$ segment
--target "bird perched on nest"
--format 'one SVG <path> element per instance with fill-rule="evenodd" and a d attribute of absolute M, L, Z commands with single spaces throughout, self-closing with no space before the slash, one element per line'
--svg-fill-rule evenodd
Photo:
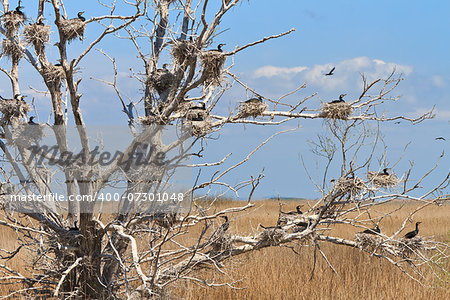
<path fill-rule="evenodd" d="M 168 72 L 169 70 L 167 69 L 168 65 L 166 62 L 164 65 L 163 63 L 162 69 L 159 68 L 158 67 L 157 72 Z"/>
<path fill-rule="evenodd" d="M 282 214 L 291 215 L 303 214 L 303 212 L 301 210 L 302 205 L 298 205 L 297 207 L 296 205 L 296 211 L 284 212 L 280 211 Z"/>
<path fill-rule="evenodd" d="M 79 13 L 78 11 L 77 18 L 83 22 L 87 21 L 86 20 L 86 18 L 81 15 L 85 12 L 84 11 L 80 11 Z"/>
<path fill-rule="evenodd" d="M 39 125 L 32 120 L 36 117 L 32 116 L 29 118 L 28 124 L 31 125 Z"/>
<path fill-rule="evenodd" d="M 333 73 L 335 69 L 335 67 L 333 67 L 329 72 L 324 74 L 326 76 L 330 76 L 335 75 Z"/>
<path fill-rule="evenodd" d="M 224 219 L 224 224 L 223 222 L 219 230 L 223 233 L 227 231 L 229 228 L 229 221 L 227 216 L 222 216 L 220 217 Z"/>
<path fill-rule="evenodd" d="M 390 174 L 388 172 L 389 168 L 385 168 L 384 167 L 383 172 L 378 173 L 379 176 L 389 176 Z"/>
<path fill-rule="evenodd" d="M 23 17 L 23 19 L 27 19 L 26 18 L 25 14 L 20 10 L 24 8 L 24 7 L 19 4 L 15 9 L 15 11 L 13 12 L 15 15 Z"/>
<path fill-rule="evenodd" d="M 340 95 L 338 100 L 334 100 L 328 103 L 331 104 L 341 103 L 345 102 L 343 99 L 346 95 L 347 94 L 342 94 Z"/>
<path fill-rule="evenodd" d="M 203 102 L 199 102 L 201 103 L 192 103 L 190 107 L 189 106 L 188 111 L 186 115 L 187 117 L 190 121 L 204 121 L 204 113 L 201 111 L 206 111 L 206 104 Z"/>
<path fill-rule="evenodd" d="M 380 233 L 380 229 L 378 225 L 377 225 L 372 229 L 367 229 L 361 232 L 361 233 L 368 234 L 375 234 Z"/>
<path fill-rule="evenodd" d="M 44 19 L 42 15 L 38 16 L 38 17 L 35 24 L 40 26 L 44 26 L 45 24 L 43 23 L 43 19 Z"/>
<path fill-rule="evenodd" d="M 225 45 L 227 45 L 222 43 L 218 45 L 217 48 L 218 49 L 212 49 L 208 51 L 210 52 L 223 52 L 222 47 Z"/>
<path fill-rule="evenodd" d="M 20 101 L 24 101 L 24 99 L 26 96 L 19 94 L 15 94 L 14 97 L 15 100 Z"/>
<path fill-rule="evenodd" d="M 261 96 L 260 95 L 256 95 L 256 98 L 252 98 L 247 100 L 241 103 L 252 104 L 257 104 L 263 102 L 263 100 Z"/>
<path fill-rule="evenodd" d="M 421 222 L 416 222 L 416 229 L 413 231 L 409 232 L 406 234 L 405 234 L 404 238 L 408 239 L 412 239 L 413 238 L 417 235 L 419 231 L 418 226 Z"/>

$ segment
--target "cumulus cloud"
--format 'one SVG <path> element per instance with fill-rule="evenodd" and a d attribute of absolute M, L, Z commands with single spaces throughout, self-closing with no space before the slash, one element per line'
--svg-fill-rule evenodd
<path fill-rule="evenodd" d="M 295 75 L 308 69 L 307 67 L 303 66 L 298 66 L 290 68 L 280 67 L 268 65 L 260 68 L 254 71 L 253 76 L 255 78 L 259 78 L 264 77 L 268 78 L 275 77 L 279 77 L 288 78 L 293 75 Z"/>
<path fill-rule="evenodd" d="M 315 65 L 311 67 L 303 66 L 298 66 L 290 68 L 273 66 L 269 65 L 261 67 L 253 72 L 253 78 L 267 78 L 289 80 L 297 82 L 301 80 L 312 86 L 318 86 L 329 91 L 340 89 L 350 89 L 353 87 L 361 85 L 361 73 L 370 81 L 379 78 L 383 78 L 387 76 L 395 69 L 397 73 L 401 73 L 406 76 L 412 73 L 413 69 L 411 66 L 398 64 L 393 62 L 388 62 L 378 59 L 373 59 L 366 57 L 356 57 L 354 58 L 335 63 L 331 63 L 319 65 Z M 336 68 L 333 76 L 324 76 L 324 74 L 330 71 L 332 67 Z"/>

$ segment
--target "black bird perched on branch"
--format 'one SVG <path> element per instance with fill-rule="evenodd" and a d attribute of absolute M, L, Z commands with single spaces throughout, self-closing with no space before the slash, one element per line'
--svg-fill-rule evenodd
<path fill-rule="evenodd" d="M 361 232 L 361 233 L 368 234 L 375 234 L 380 233 L 380 229 L 378 225 L 377 225 L 372 229 L 367 229 Z"/>
<path fill-rule="evenodd" d="M 20 101 L 24 101 L 24 98 L 27 97 L 19 94 L 15 94 L 14 97 L 15 100 Z"/>
<path fill-rule="evenodd" d="M 409 232 L 406 234 L 405 234 L 404 238 L 409 239 L 413 238 L 417 235 L 419 231 L 418 226 L 421 222 L 416 222 L 416 229 L 413 231 Z"/>
<path fill-rule="evenodd" d="M 223 52 L 222 48 L 225 44 L 222 43 L 218 45 L 217 48 L 218 49 L 212 49 L 208 51 Z"/>
<path fill-rule="evenodd" d="M 443 141 L 447 140 L 443 137 L 436 137 L 435 140 L 445 140 Z"/>
<path fill-rule="evenodd" d="M 261 96 L 260 95 L 256 95 L 256 98 L 252 98 L 245 101 L 243 103 L 251 104 L 254 103 L 261 103 L 263 100 Z"/>
<path fill-rule="evenodd" d="M 31 125 L 39 125 L 32 120 L 36 117 L 32 116 L 29 118 L 28 124 Z"/>
<path fill-rule="evenodd" d="M 345 102 L 343 99 L 344 96 L 345 98 L 346 94 L 342 94 L 340 95 L 338 100 L 334 100 L 328 103 L 330 104 L 341 103 Z"/>
<path fill-rule="evenodd" d="M 323 75 L 328 76 L 335 75 L 333 73 L 335 69 L 335 67 L 334 67 L 327 73 Z"/>
<path fill-rule="evenodd" d="M 85 12 L 83 11 L 79 11 L 81 12 L 78 12 L 77 16 L 79 20 L 84 21 L 82 22 L 86 21 L 86 18 L 81 15 Z"/>
<path fill-rule="evenodd" d="M 382 173 L 381 171 L 378 175 L 386 176 L 390 175 L 388 172 L 389 168 L 384 168 Z"/>

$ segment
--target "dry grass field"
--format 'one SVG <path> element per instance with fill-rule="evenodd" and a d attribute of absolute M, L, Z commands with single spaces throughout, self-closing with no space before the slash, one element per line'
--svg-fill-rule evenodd
<path fill-rule="evenodd" d="M 202 271 L 202 277 L 209 282 L 234 282 L 235 289 L 224 287 L 205 288 L 191 282 L 179 282 L 172 294 L 173 298 L 192 299 L 450 299 L 450 285 L 437 284 L 428 273 L 433 288 L 420 286 L 387 262 L 368 255 L 359 250 L 337 245 L 322 244 L 320 245 L 338 274 L 333 273 L 321 256 L 317 254 L 315 270 L 312 277 L 314 257 L 314 249 L 307 244 L 304 248 L 294 244 L 295 253 L 289 248 L 267 248 L 256 252 L 243 255 L 225 263 L 224 270 L 226 274 L 209 271 Z M 269 200 L 255 201 L 255 207 L 244 213 L 230 215 L 230 232 L 249 233 L 260 231 L 259 224 L 270 226 L 276 223 L 278 211 L 278 202 Z M 432 236 L 437 240 L 449 242 L 450 236 L 450 205 L 439 207 L 429 207 L 414 216 L 414 221 L 422 221 L 419 235 L 426 237 Z M 383 233 L 390 234 L 395 231 L 406 216 L 415 207 L 412 203 L 395 215 L 386 218 L 379 224 Z M 12 250 L 17 245 L 15 232 L 0 227 L 0 247 Z M 22 254 L 6 262 L 7 265 L 17 268 L 26 273 L 24 267 L 27 260 L 26 254 Z M 356 229 L 349 231 L 349 227 L 339 226 L 329 232 L 333 235 L 353 239 Z M 0 286 L 0 295 L 6 295 L 18 286 Z M 238 205 L 236 202 L 221 202 L 217 204 L 217 209 Z M 392 209 L 400 204 L 395 203 L 388 206 L 377 208 L 378 213 Z M 299 202 L 289 201 L 283 210 L 293 210 Z M 413 224 L 409 223 L 405 231 L 413 230 Z M 450 269 L 450 262 L 447 260 L 447 269 Z"/>

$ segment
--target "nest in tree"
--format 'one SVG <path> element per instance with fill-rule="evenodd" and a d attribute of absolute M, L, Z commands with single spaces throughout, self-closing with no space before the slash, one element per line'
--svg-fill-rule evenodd
<path fill-rule="evenodd" d="M 390 188 L 395 186 L 399 184 L 400 181 L 395 174 L 388 174 L 388 175 L 376 172 L 370 171 L 369 171 L 367 175 L 367 177 L 376 187 L 383 188 Z"/>
<path fill-rule="evenodd" d="M 175 79 L 175 76 L 169 71 L 164 69 L 160 69 L 155 72 L 153 76 L 150 77 L 148 81 L 148 86 L 149 84 L 150 88 L 155 89 L 160 95 L 166 91 L 170 89 Z"/>
<path fill-rule="evenodd" d="M 220 84 L 222 80 L 222 69 L 225 62 L 226 58 L 221 52 L 215 51 L 208 51 L 206 52 L 202 52 L 200 56 L 203 66 L 203 72 L 202 77 L 205 78 L 205 84 L 213 83 Z"/>
<path fill-rule="evenodd" d="M 2 16 L 3 20 L 3 24 L 7 32 L 7 35 L 11 36 L 18 32 L 19 27 L 23 24 L 25 20 L 25 16 L 14 11 L 9 11 Z"/>
<path fill-rule="evenodd" d="M 197 50 L 194 43 L 190 41 L 184 40 L 182 41 L 176 41 L 176 43 L 172 48 L 171 52 L 173 57 L 177 64 L 182 65 L 188 65 L 192 62 L 195 57 Z"/>
<path fill-rule="evenodd" d="M 363 233 L 359 232 L 361 233 L 356 233 L 355 238 L 355 240 L 359 248 L 362 249 L 370 251 L 374 251 L 376 249 L 380 247 L 384 240 L 381 236 L 374 234 L 369 234 Z"/>
<path fill-rule="evenodd" d="M 64 78 L 65 78 L 65 75 L 64 70 L 62 66 L 56 66 L 50 63 L 44 70 L 44 75 L 47 79 L 50 83 L 51 82 L 57 86 L 59 86 Z"/>
<path fill-rule="evenodd" d="M 189 121 L 188 126 L 189 129 L 192 135 L 198 137 L 203 137 L 210 133 L 213 129 L 213 125 L 210 119 L 208 118 L 202 121 Z"/>
<path fill-rule="evenodd" d="M 2 117 L 0 123 L 2 125 L 17 124 L 21 118 L 25 117 L 27 112 L 31 110 L 30 106 L 24 101 L 13 99 L 5 99 L 0 101 L 0 112 L 2 113 Z"/>
<path fill-rule="evenodd" d="M 26 123 L 22 123 L 13 130 L 12 134 L 12 138 L 15 144 L 30 145 L 34 143 L 36 143 L 42 139 L 44 135 L 44 126 L 46 125 L 40 124 L 36 124 L 30 125 Z"/>
<path fill-rule="evenodd" d="M 250 102 L 244 102 L 239 105 L 239 114 L 238 114 L 240 118 L 255 117 L 262 115 L 263 112 L 267 110 L 268 106 L 267 104 L 262 101 L 252 101 Z"/>
<path fill-rule="evenodd" d="M 259 238 L 260 236 L 260 241 L 257 243 L 260 245 L 278 245 L 281 241 L 285 234 L 285 231 L 279 228 L 266 228 L 265 230 L 260 233 Z"/>
<path fill-rule="evenodd" d="M 36 53 L 40 54 L 43 52 L 45 43 L 49 43 L 50 31 L 50 26 L 45 25 L 31 24 L 33 25 L 28 25 L 24 27 L 24 29 L 23 34 L 27 43 L 33 45 L 36 51 Z"/>
<path fill-rule="evenodd" d="M 187 113 L 188 115 L 189 110 L 191 107 L 191 103 L 188 101 L 182 101 L 178 106 L 176 110 L 174 112 L 174 116 L 181 117 L 186 117 Z"/>
<path fill-rule="evenodd" d="M 320 117 L 331 119 L 335 120 L 338 119 L 346 120 L 352 113 L 352 107 L 350 104 L 343 102 L 339 102 L 341 103 L 323 103 L 320 115 Z"/>
<path fill-rule="evenodd" d="M 212 237 L 212 241 L 211 244 L 212 248 L 209 252 L 209 256 L 212 257 L 221 254 L 229 253 L 232 248 L 232 244 L 230 240 L 229 235 L 225 233 L 219 229 L 219 231 Z"/>
<path fill-rule="evenodd" d="M 357 177 L 351 178 L 345 178 L 341 177 L 336 184 L 335 187 L 338 190 L 343 194 L 349 193 L 353 195 L 355 195 L 361 192 L 365 187 L 363 180 Z"/>
<path fill-rule="evenodd" d="M 410 239 L 404 238 L 402 238 L 396 245 L 396 249 L 400 256 L 408 256 L 415 252 L 415 251 L 420 250 L 425 248 L 425 244 L 421 237 L 415 237 Z"/>
<path fill-rule="evenodd" d="M 149 126 L 155 124 L 161 125 L 165 125 L 169 123 L 169 121 L 165 119 L 160 115 L 148 115 L 150 116 L 140 117 L 139 116 L 138 120 L 142 125 Z"/>
<path fill-rule="evenodd" d="M 11 60 L 16 61 L 20 60 L 23 56 L 23 52 L 21 49 L 22 43 L 19 43 L 13 42 L 8 39 L 3 39 L 2 44 L 2 53 L 7 56 L 11 58 Z"/>
<path fill-rule="evenodd" d="M 68 42 L 70 42 L 78 37 L 81 41 L 83 39 L 85 27 L 85 22 L 78 18 L 74 18 L 76 19 L 62 20 L 61 21 L 61 30 L 63 35 L 64 35 Z"/>

